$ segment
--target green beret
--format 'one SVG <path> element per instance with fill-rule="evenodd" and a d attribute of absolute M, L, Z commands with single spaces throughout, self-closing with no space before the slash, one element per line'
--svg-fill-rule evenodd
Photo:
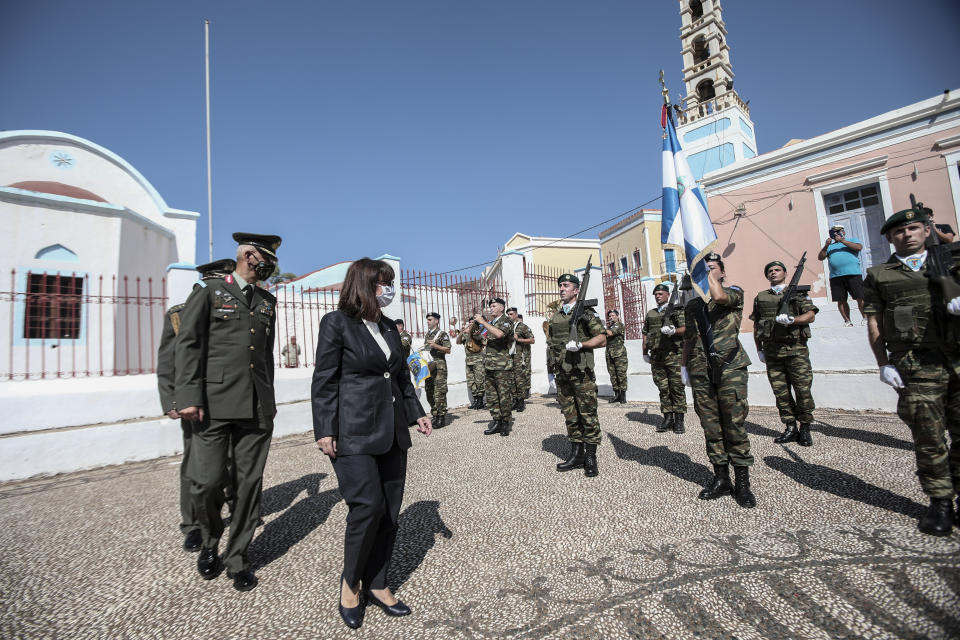
<path fill-rule="evenodd" d="M 670 287 L 663 283 L 660 283 L 655 286 L 653 290 L 654 294 L 658 291 L 664 291 L 668 293 L 670 292 Z"/>
<path fill-rule="evenodd" d="M 896 213 L 889 217 L 883 225 L 880 230 L 881 235 L 885 234 L 886 232 L 902 225 L 917 222 L 926 222 L 929 215 L 933 213 L 931 209 L 923 207 L 922 203 L 917 203 L 916 207 L 903 210 Z"/>
<path fill-rule="evenodd" d="M 570 282 L 579 287 L 580 285 L 580 281 L 578 277 L 573 274 L 566 273 L 558 276 L 558 285 L 564 282 Z"/>
<path fill-rule="evenodd" d="M 720 262 L 722 259 L 720 255 L 714 252 L 711 252 L 705 256 L 704 261 L 716 262 Z"/>
<path fill-rule="evenodd" d="M 786 273 L 787 269 L 786 266 L 780 261 L 776 260 L 770 262 L 765 265 L 763 272 L 765 276 L 771 266 L 780 266 Z"/>

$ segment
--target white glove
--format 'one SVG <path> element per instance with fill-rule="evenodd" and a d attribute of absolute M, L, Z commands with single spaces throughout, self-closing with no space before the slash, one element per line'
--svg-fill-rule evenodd
<path fill-rule="evenodd" d="M 661 333 L 667 336 L 673 336 L 677 331 L 676 327 L 669 325 L 665 325 L 660 329 Z"/>
<path fill-rule="evenodd" d="M 644 362 L 645 362 L 649 364 L 652 362 L 651 358 L 649 354 L 643 354 L 643 357 L 642 355 Z"/>
<path fill-rule="evenodd" d="M 765 355 L 763 351 L 762 350 L 758 350 L 757 355 L 760 362 L 765 364 Z"/>
<path fill-rule="evenodd" d="M 904 389 L 904 384 L 900 375 L 895 366 L 888 364 L 880 367 L 880 375 L 881 381 L 896 389 Z"/>
<path fill-rule="evenodd" d="M 784 313 L 776 316 L 775 321 L 780 324 L 786 326 L 792 325 L 795 321 L 795 317 Z"/>
<path fill-rule="evenodd" d="M 570 352 L 578 352 L 581 348 L 581 343 L 576 341 L 570 340 L 566 345 L 566 350 Z"/>
<path fill-rule="evenodd" d="M 691 386 L 690 378 L 688 372 L 687 367 L 683 366 L 681 368 L 681 379 L 682 383 L 686 386 Z"/>
<path fill-rule="evenodd" d="M 949 301 L 947 305 L 947 311 L 952 315 L 960 315 L 960 296 L 958 296 Z"/>

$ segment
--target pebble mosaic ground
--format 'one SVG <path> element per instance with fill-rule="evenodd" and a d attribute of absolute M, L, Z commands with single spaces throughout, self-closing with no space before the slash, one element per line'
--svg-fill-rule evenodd
<path fill-rule="evenodd" d="M 390 583 L 415 614 L 394 620 L 371 606 L 361 629 L 352 632 L 338 619 L 336 598 L 346 511 L 331 468 L 306 433 L 274 442 L 266 469 L 261 527 L 249 550 L 261 583 L 253 592 L 237 593 L 225 576 L 206 583 L 195 572 L 196 555 L 183 553 L 177 522 L 177 458 L 0 485 L 0 638 L 266 638 L 960 638 L 960 533 L 934 539 L 916 531 L 916 521 L 927 502 L 918 489 L 909 432 L 894 415 L 819 411 L 812 449 L 772 443 L 782 428 L 773 409 L 754 409 L 747 420 L 756 461 L 752 477 L 758 508 L 744 511 L 731 498 L 705 503 L 695 497 L 711 476 L 700 429 L 691 415 L 686 435 L 654 433 L 658 411 L 650 404 L 601 405 L 600 477 L 589 479 L 577 471 L 559 475 L 553 468 L 567 449 L 558 407 L 552 397 L 533 398 L 508 437 L 482 435 L 488 413 L 455 409 L 453 422 L 427 439 L 416 435 Z"/>

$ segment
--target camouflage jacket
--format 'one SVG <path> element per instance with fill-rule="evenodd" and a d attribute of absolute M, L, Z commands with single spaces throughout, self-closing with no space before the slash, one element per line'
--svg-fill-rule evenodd
<path fill-rule="evenodd" d="M 484 353 L 482 349 L 477 352 L 472 352 L 466 348 L 468 333 L 466 328 L 461 330 L 457 338 L 457 344 L 464 344 L 465 354 L 465 363 L 468 365 L 478 365 L 483 363 Z M 478 323 L 472 322 L 469 326 L 469 335 L 474 342 L 483 346 L 486 340 L 483 335 L 484 327 Z"/>
<path fill-rule="evenodd" d="M 606 354 L 612 357 L 620 357 L 626 355 L 626 350 L 624 342 L 625 338 L 625 325 L 619 321 L 604 328 L 611 331 L 613 335 L 608 335 L 606 345 Z"/>
<path fill-rule="evenodd" d="M 685 332 L 684 338 L 687 342 L 688 354 L 687 367 L 689 372 L 707 373 L 707 364 L 696 317 L 705 304 L 708 317 L 712 328 L 715 348 L 726 369 L 746 368 L 751 362 L 739 341 L 739 333 L 742 316 L 744 297 L 742 289 L 736 286 L 722 287 L 728 298 L 728 303 L 720 305 L 714 302 L 704 303 L 701 298 L 695 297 L 687 303 L 684 310 Z"/>
<path fill-rule="evenodd" d="M 664 324 L 664 315 L 657 306 L 647 312 L 643 328 L 646 349 L 654 360 L 661 360 L 670 354 L 678 354 L 682 351 L 684 336 L 680 335 L 666 336 L 660 331 Z M 673 326 L 678 328 L 684 326 L 683 310 L 677 307 L 670 315 L 669 323 Z"/>
<path fill-rule="evenodd" d="M 512 369 L 512 358 L 510 354 L 511 347 L 514 341 L 513 325 L 508 315 L 504 314 L 489 324 L 503 332 L 503 337 L 495 339 L 488 333 L 484 356 L 484 368 L 492 370 L 503 370 Z"/>
<path fill-rule="evenodd" d="M 529 339 L 534 337 L 532 330 L 522 321 L 517 323 L 514 329 L 515 338 Z M 517 342 L 515 352 L 524 355 L 529 359 L 531 344 Z"/>
<path fill-rule="evenodd" d="M 451 342 L 448 334 L 438 327 L 439 328 L 427 332 L 425 336 L 425 342 L 434 341 L 440 346 L 447 348 L 451 348 Z M 430 347 L 429 352 L 432 357 L 435 361 L 445 361 L 446 354 L 440 350 Z"/>
<path fill-rule="evenodd" d="M 755 336 L 762 346 L 765 355 L 780 357 L 804 352 L 804 347 L 811 334 L 810 325 L 795 325 L 785 326 L 775 322 L 783 296 L 783 293 L 776 293 L 771 289 L 767 289 L 757 294 L 754 300 L 752 312 L 749 317 L 754 323 Z M 809 311 L 820 312 L 808 296 L 793 296 L 788 305 L 790 315 L 799 316 Z"/>
<path fill-rule="evenodd" d="M 570 315 L 561 308 L 551 318 L 549 326 L 550 331 L 549 348 L 552 361 L 559 372 L 570 373 L 576 370 L 592 373 L 594 369 L 594 358 L 593 349 L 582 349 L 577 352 L 570 352 L 565 348 L 570 339 Z M 604 326 L 593 308 L 587 307 L 581 315 L 578 322 L 578 334 L 581 342 L 604 333 Z"/>

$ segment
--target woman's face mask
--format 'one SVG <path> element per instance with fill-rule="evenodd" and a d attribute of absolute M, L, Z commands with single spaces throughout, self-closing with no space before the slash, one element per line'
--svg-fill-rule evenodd
<path fill-rule="evenodd" d="M 395 290 L 393 286 L 389 285 L 381 285 L 379 286 L 381 293 L 376 296 L 378 304 L 382 308 L 390 305 L 394 298 L 395 294 Z"/>

